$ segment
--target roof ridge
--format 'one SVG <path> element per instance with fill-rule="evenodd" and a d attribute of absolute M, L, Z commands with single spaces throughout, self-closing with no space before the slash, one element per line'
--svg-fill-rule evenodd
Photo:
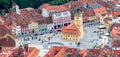
<path fill-rule="evenodd" d="M 68 28 L 66 29 L 77 29 L 77 28 L 74 23 L 72 23 L 66 27 Z"/>

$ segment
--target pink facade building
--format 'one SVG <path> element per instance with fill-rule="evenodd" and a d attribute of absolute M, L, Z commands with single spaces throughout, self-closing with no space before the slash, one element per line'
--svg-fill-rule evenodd
<path fill-rule="evenodd" d="M 120 6 L 120 0 L 110 0 L 115 4 L 113 5 L 118 5 L 119 4 Z"/>
<path fill-rule="evenodd" d="M 70 11 L 65 11 L 63 12 L 52 14 L 52 18 L 54 25 L 54 29 L 59 30 L 61 30 L 62 27 L 65 26 L 69 25 L 71 21 L 71 15 Z"/>
<path fill-rule="evenodd" d="M 41 15 L 44 17 L 48 17 L 52 18 L 53 23 L 54 27 L 53 29 L 56 31 L 57 30 L 61 30 L 62 26 L 66 26 L 66 25 L 70 24 L 71 18 L 71 13 L 68 8 L 63 5 L 57 6 L 59 5 L 54 6 L 47 4 L 42 4 L 44 5 L 40 6 L 38 10 L 41 10 Z"/>

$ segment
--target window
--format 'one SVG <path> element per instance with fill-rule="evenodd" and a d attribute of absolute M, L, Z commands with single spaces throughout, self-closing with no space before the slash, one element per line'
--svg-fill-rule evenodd
<path fill-rule="evenodd" d="M 54 26 L 54 29 L 56 29 L 56 26 Z"/>
<path fill-rule="evenodd" d="M 23 36 L 23 33 L 22 34 Z"/>
<path fill-rule="evenodd" d="M 57 13 L 56 16 L 60 16 L 61 14 L 62 13 Z"/>
<path fill-rule="evenodd" d="M 67 26 L 67 23 L 65 23 L 64 26 Z"/>
<path fill-rule="evenodd" d="M 41 30 L 44 31 L 44 29 Z"/>
<path fill-rule="evenodd" d="M 120 15 L 117 16 L 120 17 Z"/>
<path fill-rule="evenodd" d="M 58 28 L 62 27 L 60 26 L 62 25 L 58 25 Z"/>
<path fill-rule="evenodd" d="M 70 24 L 69 22 L 68 25 Z"/>
<path fill-rule="evenodd" d="M 57 12 L 57 10 L 55 9 L 53 10 L 50 11 L 52 12 Z"/>
<path fill-rule="evenodd" d="M 67 15 L 69 13 L 67 12 L 63 12 L 64 15 Z"/>
<path fill-rule="evenodd" d="M 74 41 L 76 41 L 76 38 L 74 38 Z"/>
<path fill-rule="evenodd" d="M 69 35 L 68 36 L 69 38 Z"/>
<path fill-rule="evenodd" d="M 77 19 L 79 19 L 78 16 Z"/>

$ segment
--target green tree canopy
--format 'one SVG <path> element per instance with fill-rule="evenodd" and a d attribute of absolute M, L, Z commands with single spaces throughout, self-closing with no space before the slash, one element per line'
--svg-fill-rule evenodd
<path fill-rule="evenodd" d="M 50 2 L 49 3 L 49 4 L 54 5 L 60 5 L 66 3 L 70 1 L 73 1 L 71 0 L 54 0 Z"/>
<path fill-rule="evenodd" d="M 5 9 L 7 12 L 8 9 L 12 7 L 12 3 L 14 2 L 19 5 L 20 8 L 24 8 L 28 7 L 37 8 L 41 5 L 45 3 L 48 3 L 52 5 L 60 5 L 70 1 L 72 0 L 0 0 L 0 13 L 2 9 Z"/>

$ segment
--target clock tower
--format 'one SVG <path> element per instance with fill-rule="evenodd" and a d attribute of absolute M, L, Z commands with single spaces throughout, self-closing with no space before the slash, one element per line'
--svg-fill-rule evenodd
<path fill-rule="evenodd" d="M 81 27 L 83 27 L 83 20 L 82 15 L 82 11 L 78 9 L 76 14 L 75 14 L 73 22 L 75 26 L 76 27 L 81 30 Z"/>

